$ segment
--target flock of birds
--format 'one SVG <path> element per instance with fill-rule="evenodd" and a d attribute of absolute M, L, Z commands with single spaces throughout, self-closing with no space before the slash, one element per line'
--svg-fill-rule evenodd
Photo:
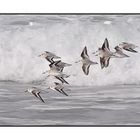
<path fill-rule="evenodd" d="M 50 63 L 49 65 L 50 69 L 42 73 L 43 74 L 48 74 L 47 77 L 53 76 L 54 77 L 61 82 L 54 82 L 54 85 L 47 88 L 58 92 L 66 96 L 68 96 L 68 95 L 64 90 L 64 84 L 70 84 L 64 79 L 67 78 L 71 75 L 67 75 L 63 73 L 64 68 L 73 65 L 60 61 L 62 60 L 53 60 L 56 59 L 60 59 L 62 58 L 58 56 L 53 53 L 46 51 L 40 55 L 38 56 L 44 58 Z M 99 56 L 100 60 L 101 69 L 105 68 L 109 66 L 109 62 L 111 58 L 120 58 L 129 57 L 128 55 L 123 52 L 123 50 L 130 51 L 128 52 L 138 53 L 136 52 L 138 51 L 134 50 L 137 46 L 133 44 L 125 42 L 123 42 L 115 47 L 115 51 L 113 52 L 110 50 L 109 45 L 108 39 L 106 38 L 101 48 L 98 48 L 98 50 L 92 53 L 96 56 Z M 87 51 L 87 47 L 85 46 L 81 54 L 81 60 L 74 62 L 77 63 L 82 62 L 82 69 L 85 75 L 88 75 L 89 73 L 89 69 L 91 65 L 95 65 L 99 63 L 95 62 L 93 62 L 90 58 Z M 32 94 L 44 103 L 46 103 L 45 102 L 41 96 L 40 97 L 41 90 L 36 87 L 30 87 L 32 88 L 28 88 L 25 92 L 28 92 Z"/>

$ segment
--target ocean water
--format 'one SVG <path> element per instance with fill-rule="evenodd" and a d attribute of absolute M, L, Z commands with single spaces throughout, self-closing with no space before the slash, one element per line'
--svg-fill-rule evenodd
<path fill-rule="evenodd" d="M 120 59 L 111 58 L 109 67 L 101 70 L 100 65 L 91 66 L 89 75 L 85 76 L 82 71 L 80 64 L 75 64 L 74 62 L 80 59 L 80 54 L 84 47 L 87 46 L 89 57 L 94 61 L 99 62 L 99 58 L 94 56 L 92 53 L 102 46 L 104 39 L 108 38 L 111 50 L 114 51 L 114 47 L 123 41 L 133 43 L 140 47 L 140 23 L 140 15 L 0 15 L 0 125 L 140 125 L 140 64 L 140 53 L 133 53 L 124 51 L 124 52 L 131 57 Z M 28 87 L 35 86 L 41 89 L 45 89 L 55 81 L 47 78 L 41 73 L 49 68 L 47 60 L 45 60 L 38 57 L 38 55 L 45 51 L 54 52 L 56 55 L 61 56 L 62 61 L 72 64 L 72 66 L 64 69 L 64 73 L 71 75 L 67 80 L 70 84 L 65 86 L 65 89 L 69 96 L 67 97 L 53 91 L 43 91 L 41 95 L 45 101 L 45 104 L 41 102 L 31 95 L 24 92 Z M 139 47 L 135 49 L 140 52 L 140 48 Z"/>

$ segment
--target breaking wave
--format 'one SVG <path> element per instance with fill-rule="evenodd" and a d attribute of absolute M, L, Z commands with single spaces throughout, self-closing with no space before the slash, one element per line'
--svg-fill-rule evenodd
<path fill-rule="evenodd" d="M 49 69 L 48 62 L 44 59 L 39 58 L 38 55 L 45 51 L 54 52 L 56 55 L 61 56 L 62 61 L 73 64 L 72 67 L 65 68 L 64 72 L 72 75 L 66 80 L 72 85 L 97 85 L 120 84 L 140 84 L 140 54 L 125 52 L 131 57 L 127 58 L 119 59 L 112 58 L 110 61 L 110 65 L 108 68 L 101 70 L 100 65 L 95 65 L 90 67 L 90 72 L 88 76 L 85 76 L 82 71 L 80 64 L 75 64 L 74 62 L 80 59 L 80 54 L 86 44 L 88 49 L 88 53 L 91 59 L 99 63 L 99 58 L 94 56 L 92 53 L 98 49 L 98 47 L 101 47 L 103 42 L 106 37 L 108 38 L 111 50 L 118 44 L 123 41 L 133 43 L 140 46 L 140 16 L 128 15 L 121 16 L 113 15 L 86 15 L 64 16 L 60 15 L 36 16 L 2 16 L 1 14 L 0 19 L 0 80 L 9 80 L 26 83 L 30 82 L 37 81 L 44 79 L 45 75 L 42 75 L 42 72 Z M 139 48 L 136 50 L 140 52 Z"/>

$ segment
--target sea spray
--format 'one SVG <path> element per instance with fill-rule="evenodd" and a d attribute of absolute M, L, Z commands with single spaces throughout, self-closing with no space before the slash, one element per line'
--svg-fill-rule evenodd
<path fill-rule="evenodd" d="M 46 76 L 41 73 L 49 68 L 48 63 L 45 59 L 42 59 L 37 56 L 45 51 L 52 52 L 61 57 L 62 61 L 72 64 L 72 66 L 64 69 L 64 72 L 71 75 L 67 80 L 71 85 L 77 85 L 88 86 L 97 85 L 120 84 L 140 84 L 140 53 L 135 54 L 128 52 L 124 52 L 131 57 L 121 59 L 115 58 L 111 58 L 109 67 L 102 70 L 100 66 L 100 62 L 98 57 L 95 57 L 92 53 L 102 46 L 103 42 L 106 37 L 108 38 L 111 50 L 114 51 L 115 46 L 123 41 L 133 43 L 140 46 L 140 20 L 139 16 L 133 16 L 97 15 L 83 15 L 67 16 L 69 15 L 61 16 L 57 15 L 35 16 L 4 16 L 0 16 L 0 80 L 8 80 L 26 83 L 43 80 Z M 88 52 L 90 59 L 99 63 L 99 65 L 95 65 L 90 67 L 90 71 L 88 76 L 84 75 L 80 64 L 75 64 L 74 62 L 80 59 L 80 55 L 85 45 L 87 46 Z M 140 52 L 140 48 L 137 48 L 137 51 Z"/>

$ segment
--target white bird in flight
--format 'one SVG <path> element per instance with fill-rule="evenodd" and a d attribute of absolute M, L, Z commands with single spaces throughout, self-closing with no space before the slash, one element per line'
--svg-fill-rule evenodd
<path fill-rule="evenodd" d="M 137 51 L 135 50 L 133 50 L 139 46 L 137 46 L 131 43 L 123 42 L 120 44 L 119 43 L 119 47 L 125 50 L 130 52 L 137 53 Z"/>
<path fill-rule="evenodd" d="M 49 89 L 60 92 L 61 93 L 66 96 L 67 96 L 69 95 L 65 92 L 64 92 L 63 88 L 64 89 L 63 85 L 59 83 L 55 82 L 53 83 L 56 85 L 52 86 L 51 86 L 47 89 Z"/>
<path fill-rule="evenodd" d="M 101 48 L 98 49 L 98 51 L 95 51 L 99 53 L 95 55 L 100 57 L 100 63 L 102 70 L 104 67 L 108 67 L 109 65 L 109 61 L 111 57 L 118 57 L 116 56 L 115 55 L 114 53 L 110 51 L 108 39 L 106 38 Z M 95 54 L 95 53 L 96 52 L 92 53 Z"/>
<path fill-rule="evenodd" d="M 44 104 L 45 102 L 41 96 L 40 97 L 41 90 L 35 87 L 30 87 L 32 88 L 28 88 L 28 89 L 24 91 L 30 93 L 40 100 L 41 100 Z"/>
<path fill-rule="evenodd" d="M 91 61 L 87 52 L 87 47 L 85 46 L 81 54 L 82 60 L 80 60 L 74 63 L 82 62 L 82 69 L 85 75 L 88 75 L 89 73 L 90 64 L 91 65 L 99 64 L 96 62 Z"/>
<path fill-rule="evenodd" d="M 43 74 L 47 74 L 45 73 L 49 74 L 46 76 L 48 77 L 52 76 L 59 80 L 63 83 L 70 84 L 63 78 L 67 78 L 71 75 L 67 75 L 61 72 L 54 68 L 50 68 L 50 70 L 48 70 L 42 73 Z"/>
<path fill-rule="evenodd" d="M 130 57 L 124 53 L 123 54 L 122 48 L 121 48 L 118 46 L 117 46 L 113 49 L 117 50 L 113 53 L 117 56 L 119 57 L 117 58 L 119 58 Z"/>
<path fill-rule="evenodd" d="M 54 61 L 53 59 L 58 59 L 62 58 L 55 55 L 56 54 L 46 51 L 45 52 L 39 55 L 39 57 L 42 57 L 49 61 L 51 63 L 55 62 Z"/>
<path fill-rule="evenodd" d="M 56 69 L 58 71 L 62 72 L 64 68 L 64 67 L 73 66 L 71 64 L 65 63 L 60 60 L 56 61 L 55 61 L 50 64 L 49 65 L 50 69 Z"/>

